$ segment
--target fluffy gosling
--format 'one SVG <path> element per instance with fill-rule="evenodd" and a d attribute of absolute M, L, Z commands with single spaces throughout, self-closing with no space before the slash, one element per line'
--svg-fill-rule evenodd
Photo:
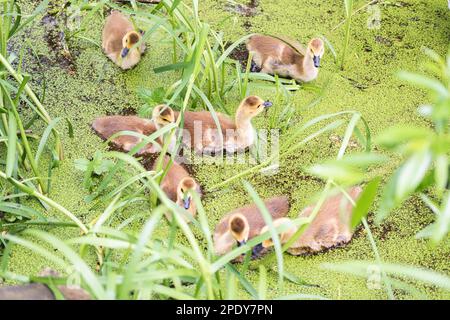
<path fill-rule="evenodd" d="M 210 112 L 206 111 L 202 111 L 194 112 L 188 111 L 184 113 L 184 125 L 185 133 L 183 137 L 184 144 L 189 145 L 198 153 L 206 152 L 211 153 L 221 151 L 224 149 L 229 153 L 241 152 L 252 145 L 255 140 L 255 133 L 251 121 L 256 116 L 273 104 L 269 101 L 265 101 L 259 97 L 255 96 L 251 96 L 242 100 L 236 112 L 234 121 L 224 114 L 218 113 L 217 114 L 223 138 L 223 147 L 220 142 L 220 134 L 215 122 Z M 196 137 L 197 132 L 201 132 L 201 137 Z"/>
<path fill-rule="evenodd" d="M 136 31 L 132 23 L 127 17 L 115 9 L 107 18 L 104 27 L 102 37 L 102 48 L 106 55 L 115 63 L 124 70 L 132 68 L 134 66 L 140 61 L 141 57 L 145 50 L 145 46 L 143 43 L 139 46 L 134 46 L 141 40 L 141 36 L 140 32 Z"/>
<path fill-rule="evenodd" d="M 139 133 L 143 135 L 148 136 L 156 131 L 163 126 L 175 122 L 173 110 L 168 106 L 167 109 L 169 110 L 167 114 L 161 115 L 156 111 L 153 112 L 152 120 L 140 118 L 136 116 L 107 116 L 96 118 L 92 124 L 92 128 L 97 135 L 105 141 L 112 137 L 115 134 L 121 131 L 131 131 Z M 142 142 L 142 138 L 130 135 L 120 135 L 120 136 L 113 138 L 110 142 L 113 146 L 126 152 L 130 151 L 137 145 Z M 150 143 L 146 145 L 137 152 L 138 156 L 153 154 L 161 151 L 161 146 L 163 145 L 163 141 L 162 137 L 158 137 L 155 143 Z M 171 140 L 169 148 L 175 144 Z"/>
<path fill-rule="evenodd" d="M 173 162 L 168 170 L 161 183 L 161 187 L 168 197 L 178 205 L 188 211 L 193 218 L 195 218 L 197 211 L 196 205 L 192 198 L 192 193 L 195 192 L 201 197 L 201 190 L 199 185 L 180 164 Z M 164 170 L 169 164 L 170 157 L 166 156 L 165 155 L 162 169 Z M 172 213 L 166 213 L 166 217 L 170 222 L 172 219 Z M 191 222 L 188 216 L 182 218 L 187 222 Z M 156 170 L 156 163 L 154 163 L 153 170 Z"/>
<path fill-rule="evenodd" d="M 241 246 L 247 243 L 247 241 L 259 235 L 262 228 L 266 225 L 264 219 L 256 205 L 252 204 L 235 210 L 226 215 L 217 225 L 214 234 L 214 248 L 217 255 L 222 255 L 232 250 L 235 245 Z M 289 210 L 289 202 L 287 196 L 279 196 L 264 201 L 265 205 L 272 217 L 272 219 L 277 219 L 286 215 Z"/>
<path fill-rule="evenodd" d="M 247 43 L 247 50 L 253 54 L 253 60 L 257 67 L 259 67 L 263 73 L 276 74 L 285 77 L 289 77 L 302 82 L 308 82 L 317 78 L 321 60 L 324 54 L 325 47 L 323 42 L 320 38 L 315 38 L 310 41 L 306 49 L 301 48 L 296 42 L 288 40 L 284 41 L 273 37 L 262 35 L 256 35 L 251 37 Z"/>

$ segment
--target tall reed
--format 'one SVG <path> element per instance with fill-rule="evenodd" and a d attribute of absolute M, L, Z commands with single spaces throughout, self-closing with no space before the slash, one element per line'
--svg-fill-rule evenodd
<path fill-rule="evenodd" d="M 50 148 L 51 154 L 55 156 L 54 164 L 63 158 L 61 141 L 55 127 L 56 121 L 52 120 L 42 104 L 28 83 L 30 77 L 21 72 L 22 53 L 15 69 L 12 64 L 16 56 L 7 51 L 8 45 L 13 36 L 33 22 L 34 18 L 46 8 L 48 1 L 43 1 L 27 19 L 23 21 L 20 7 L 15 0 L 6 0 L 1 5 L 2 13 L 0 17 L 1 30 L 0 35 L 0 71 L 3 71 L 0 76 L 0 140 L 4 145 L 7 151 L 6 155 L 4 172 L 5 179 L 20 179 L 26 177 L 30 169 L 37 182 L 38 191 L 45 194 L 48 190 L 48 184 L 39 166 L 40 155 L 45 147 Z M 48 135 L 43 134 L 37 155 L 33 153 L 30 144 L 30 135 L 25 128 L 19 109 L 22 105 L 29 108 L 42 120 L 48 125 L 48 130 L 52 132 L 55 139 L 55 146 L 51 147 L 48 141 Z"/>
<path fill-rule="evenodd" d="M 344 70 L 345 66 L 345 62 L 347 54 L 349 44 L 350 40 L 351 27 L 353 12 L 353 0 L 344 0 L 345 18 L 345 32 L 343 46 L 340 64 L 341 70 Z"/>

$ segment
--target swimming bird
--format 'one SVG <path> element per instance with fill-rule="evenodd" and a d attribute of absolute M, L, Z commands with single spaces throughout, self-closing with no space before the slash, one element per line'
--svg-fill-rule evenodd
<path fill-rule="evenodd" d="M 302 82 L 308 82 L 317 78 L 321 60 L 324 54 L 324 42 L 319 38 L 313 38 L 308 44 L 305 50 L 298 42 L 285 38 L 278 38 L 262 35 L 253 35 L 247 43 L 247 48 L 249 52 L 253 54 L 253 60 L 257 67 L 259 67 L 263 73 L 276 74 L 285 77 L 289 77 Z"/>
<path fill-rule="evenodd" d="M 166 105 L 162 104 L 154 107 L 152 113 L 152 119 L 157 129 L 158 130 L 165 126 L 170 124 L 175 123 L 176 120 L 175 113 L 172 108 Z M 175 152 L 176 142 L 177 138 L 174 133 L 170 138 L 168 149 L 171 152 Z"/>
<path fill-rule="evenodd" d="M 135 116 L 121 116 L 117 115 L 100 117 L 93 121 L 92 128 L 103 140 L 107 140 L 115 134 L 121 131 L 131 131 L 148 136 L 156 131 L 163 126 L 175 122 L 173 110 L 169 107 L 165 108 L 166 111 L 160 115 L 156 106 L 154 110 L 152 120 L 142 118 Z M 129 151 L 138 144 L 142 142 L 142 138 L 129 135 L 121 135 L 109 141 L 116 147 L 128 153 Z M 142 148 L 137 153 L 138 156 L 152 154 L 161 151 L 161 147 L 163 144 L 163 140 L 161 136 L 156 139 L 155 143 L 149 143 Z M 174 140 L 170 142 L 169 151 L 172 145 L 174 145 Z"/>
<path fill-rule="evenodd" d="M 263 217 L 255 203 L 232 211 L 223 218 L 216 227 L 214 234 L 214 248 L 217 255 L 222 255 L 232 250 L 235 245 L 241 246 L 246 244 L 247 241 L 259 235 L 261 230 L 266 224 Z M 287 196 L 277 196 L 264 201 L 265 205 L 273 219 L 277 219 L 286 215 L 289 210 L 289 202 Z"/>
<path fill-rule="evenodd" d="M 285 244 L 295 233 L 298 229 L 294 223 L 290 218 L 283 217 L 275 220 L 273 222 L 274 229 L 282 225 L 285 225 L 287 229 L 279 234 L 279 236 L 281 244 Z M 270 238 L 265 240 L 261 243 L 263 248 L 268 248 L 272 246 L 273 246 L 273 240 Z M 262 234 L 268 231 L 269 229 L 267 225 L 261 229 L 260 234 Z"/>
<path fill-rule="evenodd" d="M 265 109 L 273 105 L 270 101 L 265 101 L 259 97 L 255 96 L 250 96 L 242 100 L 236 112 L 234 121 L 229 117 L 218 112 L 217 115 L 223 137 L 223 147 L 220 142 L 220 134 L 212 115 L 209 111 L 197 111 L 199 112 L 187 111 L 184 114 L 184 124 L 183 143 L 193 148 L 197 153 L 208 152 L 210 153 L 220 151 L 224 149 L 230 153 L 244 150 L 255 142 L 255 133 L 252 125 L 251 120 Z M 178 112 L 175 117 L 178 117 Z"/>
<path fill-rule="evenodd" d="M 353 207 L 348 199 L 342 194 L 338 194 L 330 197 L 324 202 L 315 218 L 297 240 L 291 245 L 287 251 L 294 255 L 298 255 L 316 252 L 348 243 L 352 239 L 353 232 L 350 227 L 350 223 Z M 285 224 L 287 229 L 279 234 L 281 243 L 284 244 L 297 232 L 298 228 L 290 218 L 282 218 L 273 221 L 275 227 Z M 346 191 L 355 202 L 362 190 L 358 185 Z M 312 205 L 303 210 L 298 217 L 302 218 L 307 218 L 313 212 L 315 205 Z M 266 249 L 273 246 L 273 242 L 270 238 L 262 242 L 262 247 Z M 261 235 L 269 229 L 266 227 L 261 229 L 260 233 Z"/>
<path fill-rule="evenodd" d="M 197 207 L 192 197 L 192 192 L 196 192 L 200 197 L 202 193 L 199 185 L 189 174 L 186 169 L 174 161 L 170 164 L 170 157 L 164 156 L 162 170 L 166 170 L 167 166 L 170 165 L 160 185 L 162 189 L 170 199 L 178 205 L 186 210 L 195 218 L 197 211 Z M 166 216 L 170 222 L 172 218 L 172 213 L 166 213 Z M 156 171 L 156 160 L 152 169 Z M 184 217 L 185 221 L 189 222 L 188 217 Z"/>
<path fill-rule="evenodd" d="M 123 69 L 129 69 L 136 65 L 140 60 L 141 56 L 145 50 L 145 44 L 143 43 L 139 46 L 135 46 L 142 38 L 140 31 L 136 31 L 131 21 L 123 14 L 117 10 L 113 10 L 106 20 L 103 31 L 102 38 L 102 48 L 106 55 L 116 64 Z"/>

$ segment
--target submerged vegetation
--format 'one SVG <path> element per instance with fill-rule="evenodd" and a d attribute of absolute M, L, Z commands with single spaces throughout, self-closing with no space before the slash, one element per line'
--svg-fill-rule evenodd
<path fill-rule="evenodd" d="M 392 11 L 392 2 L 343 1 L 343 15 L 330 17 L 344 35 L 311 30 L 301 36 L 324 33 L 327 65 L 314 83 L 303 84 L 250 70 L 251 55 L 237 60 L 243 43 L 254 33 L 285 33 L 291 26 L 281 22 L 278 30 L 262 28 L 266 23 L 255 8 L 245 11 L 245 4 L 227 5 L 213 17 L 208 12 L 217 1 L 164 0 L 154 6 L 132 1 L 126 6 L 113 1 L 44 1 L 34 9 L 34 2 L 9 0 L 2 3 L 0 58 L 0 153 L 0 278 L 9 283 L 77 284 L 96 299 L 217 299 L 442 298 L 450 297 L 449 253 L 450 203 L 449 179 L 450 53 L 445 34 L 409 64 L 400 63 L 397 73 L 380 65 L 386 60 L 410 57 L 411 48 L 401 42 L 405 35 L 395 34 L 398 44 L 377 34 L 374 41 L 387 47 L 384 55 L 372 51 L 373 43 L 363 39 L 366 31 L 354 31 L 365 27 L 359 15 L 372 4 Z M 256 121 L 258 127 L 281 129 L 279 153 L 259 157 L 253 165 L 227 164 L 220 168 L 213 159 L 188 166 L 202 185 L 206 196 L 192 195 L 199 211 L 190 225 L 183 218 L 186 211 L 174 204 L 159 186 L 165 173 L 161 155 L 154 170 L 149 170 L 147 161 L 133 156 L 144 146 L 161 136 L 176 135 L 186 110 L 208 110 L 220 128 L 217 111 L 231 115 L 239 101 L 252 93 L 273 98 L 275 105 L 264 118 Z M 351 227 L 356 231 L 355 238 L 346 248 L 299 258 L 284 253 L 307 228 L 328 196 L 335 192 L 345 192 L 352 185 L 363 185 L 363 193 L 354 205 Z M 153 106 L 164 102 L 181 112 L 176 122 L 146 137 L 128 153 L 107 150 L 107 143 L 101 144 L 89 129 L 89 122 L 102 114 L 137 113 L 144 118 L 150 116 Z M 142 29 L 149 50 L 136 68 L 124 74 L 102 55 L 99 37 L 104 17 L 113 8 L 131 16 L 135 25 Z M 259 207 L 270 230 L 222 256 L 215 255 L 212 235 L 215 224 L 227 211 L 251 201 Z M 277 236 L 284 228 L 275 228 L 261 198 L 279 193 L 288 193 L 293 203 L 290 216 L 295 218 L 304 206 L 317 203 L 309 218 L 294 220 L 298 230 L 285 245 Z M 275 249 L 260 260 L 250 260 L 252 247 L 271 237 Z M 46 20 L 58 38 L 41 47 Z M 58 270 L 62 276 L 51 278 L 36 275 L 46 265 Z M 358 68 L 353 60 L 360 59 L 359 50 L 372 56 Z M 276 6 L 264 3 L 264 15 L 276 14 Z M 50 59 L 66 62 L 53 66 L 35 67 Z M 449 18 L 445 3 L 435 11 Z M 244 264 L 232 264 L 233 259 L 245 255 Z M 163 216 L 170 211 L 175 219 L 169 223 Z M 424 70 L 417 70 L 417 61 L 426 61 Z M 378 67 L 390 72 L 390 76 L 374 72 Z M 396 102 L 404 108 L 395 114 Z M 390 27 L 391 12 L 385 22 Z M 407 5 L 400 1 L 395 9 Z M 168 152 L 168 142 L 161 149 Z M 435 29 L 446 27 L 436 23 Z"/>

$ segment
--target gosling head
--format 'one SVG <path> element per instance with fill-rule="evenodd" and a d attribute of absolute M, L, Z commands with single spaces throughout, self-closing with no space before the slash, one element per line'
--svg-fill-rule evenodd
<path fill-rule="evenodd" d="M 242 101 L 238 111 L 242 112 L 245 116 L 247 118 L 252 118 L 256 116 L 261 113 L 264 109 L 271 107 L 273 105 L 272 102 L 268 101 L 264 101 L 264 100 L 257 96 L 249 96 Z"/>
<path fill-rule="evenodd" d="M 309 42 L 308 47 L 308 52 L 312 58 L 315 67 L 318 68 L 320 67 L 320 62 L 323 56 L 325 48 L 324 46 L 324 42 L 319 38 L 314 38 Z"/>
<path fill-rule="evenodd" d="M 175 116 L 174 112 L 172 108 L 166 105 L 159 105 L 154 107 L 152 114 L 152 118 L 155 124 L 158 129 L 167 125 L 175 122 Z"/>
<path fill-rule="evenodd" d="M 193 178 L 189 177 L 184 177 L 179 183 L 177 190 L 177 204 L 192 214 L 194 218 L 196 214 L 196 207 L 195 203 L 192 199 L 192 194 L 197 188 L 197 184 Z"/>
<path fill-rule="evenodd" d="M 140 33 L 139 33 L 135 31 L 130 31 L 123 37 L 122 42 L 122 46 L 121 57 L 124 58 L 128 55 L 130 50 L 135 44 L 139 42 L 141 37 Z"/>
<path fill-rule="evenodd" d="M 248 240 L 250 230 L 248 222 L 246 217 L 240 213 L 236 213 L 231 216 L 229 220 L 229 229 L 231 233 L 231 234 L 236 241 L 239 247 L 240 246 L 245 245 Z"/>
<path fill-rule="evenodd" d="M 281 244 L 283 244 L 287 242 L 295 233 L 297 231 L 297 227 L 293 224 L 292 220 L 288 218 L 280 218 L 273 221 L 273 224 L 275 228 L 285 224 L 289 226 L 288 229 L 280 233 L 279 237 L 280 237 Z M 263 248 L 268 248 L 272 246 L 273 246 L 273 242 L 272 238 L 270 238 L 265 240 L 261 243 Z M 264 226 L 260 231 L 260 235 L 268 231 L 269 230 L 268 226 Z"/>

